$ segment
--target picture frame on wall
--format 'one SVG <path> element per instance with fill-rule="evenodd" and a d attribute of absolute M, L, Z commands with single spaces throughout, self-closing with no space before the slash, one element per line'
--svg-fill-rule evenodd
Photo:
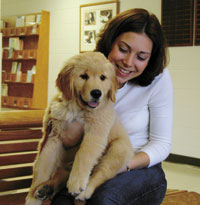
<path fill-rule="evenodd" d="M 100 32 L 104 27 L 107 22 L 112 18 L 119 13 L 119 1 L 110 1 L 106 2 L 102 2 L 90 4 L 80 5 L 80 36 L 79 51 L 82 52 L 93 51 L 95 48 L 97 39 Z"/>

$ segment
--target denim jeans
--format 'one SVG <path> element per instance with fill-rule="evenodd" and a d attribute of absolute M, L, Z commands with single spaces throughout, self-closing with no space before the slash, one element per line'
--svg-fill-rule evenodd
<path fill-rule="evenodd" d="M 96 190 L 92 196 L 87 202 L 87 205 L 160 205 L 165 195 L 167 184 L 164 173 L 160 164 L 154 166 L 149 168 L 145 168 L 122 173 L 111 179 L 106 182 L 96 189 Z M 63 190 L 55 196 L 51 204 L 52 205 L 73 205 L 73 197 L 67 193 L 67 189 Z"/>

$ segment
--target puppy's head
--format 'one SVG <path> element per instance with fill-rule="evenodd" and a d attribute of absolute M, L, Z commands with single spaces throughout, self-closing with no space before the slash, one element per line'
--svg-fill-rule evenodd
<path fill-rule="evenodd" d="M 79 106 L 86 108 L 93 109 L 98 107 L 104 103 L 109 100 L 115 102 L 115 93 L 118 87 L 118 84 L 116 79 L 115 72 L 113 65 L 108 61 L 104 55 L 98 52 L 89 52 L 80 54 L 73 57 L 66 63 L 64 67 L 59 74 L 56 82 L 57 86 L 63 94 L 66 100 L 70 100 L 75 99 Z"/>

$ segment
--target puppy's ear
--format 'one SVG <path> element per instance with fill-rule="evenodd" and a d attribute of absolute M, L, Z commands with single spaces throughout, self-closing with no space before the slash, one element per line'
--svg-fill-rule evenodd
<path fill-rule="evenodd" d="M 113 101 L 111 102 L 115 102 L 116 98 L 115 97 L 116 92 L 119 87 L 119 84 L 116 78 L 115 70 L 114 69 L 113 65 L 108 69 L 111 69 L 112 74 L 111 77 L 111 88 L 108 93 L 108 97 Z"/>
<path fill-rule="evenodd" d="M 117 90 L 119 86 L 117 80 L 114 78 L 113 78 L 111 86 L 111 88 L 108 93 L 108 97 L 113 101 L 111 102 L 115 102 L 116 98 L 115 95 Z"/>
<path fill-rule="evenodd" d="M 66 66 L 62 69 L 58 75 L 57 79 L 56 80 L 56 85 L 63 94 L 64 96 L 67 100 L 71 100 L 72 99 L 74 94 L 73 85 L 73 79 L 72 74 L 71 74 L 74 67 L 73 65 L 64 65 Z"/>

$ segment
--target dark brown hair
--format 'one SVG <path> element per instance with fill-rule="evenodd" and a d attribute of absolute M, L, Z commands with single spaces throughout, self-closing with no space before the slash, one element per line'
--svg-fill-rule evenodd
<path fill-rule="evenodd" d="M 125 11 L 116 16 L 112 19 L 106 24 L 104 30 L 100 34 L 98 42 L 95 50 L 103 53 L 107 58 L 112 48 L 112 46 L 115 41 L 122 33 L 127 32 L 145 33 L 153 42 L 153 46 L 152 50 L 151 57 L 147 66 L 141 75 L 129 81 L 142 86 L 146 86 L 150 84 L 158 74 L 162 73 L 167 63 L 167 48 L 166 43 L 162 29 L 162 28 L 157 18 L 154 14 L 150 14 L 147 10 L 143 9 L 131 9 L 126 11 Z"/>

